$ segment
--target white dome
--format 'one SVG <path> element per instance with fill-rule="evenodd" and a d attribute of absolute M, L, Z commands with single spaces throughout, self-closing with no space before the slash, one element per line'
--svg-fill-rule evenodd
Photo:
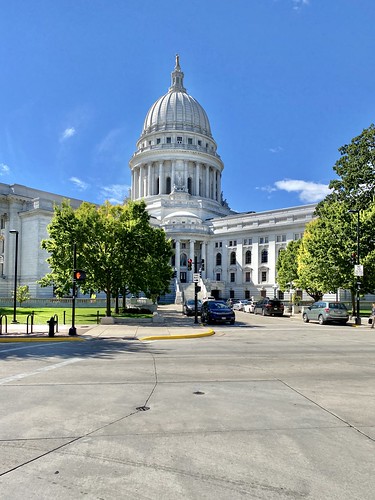
<path fill-rule="evenodd" d="M 159 98 L 151 107 L 146 116 L 141 136 L 157 131 L 170 130 L 183 130 L 195 132 L 212 138 L 210 124 L 207 115 L 202 106 L 193 97 L 188 94 L 183 86 L 183 79 L 184 75 L 180 68 L 178 56 L 176 56 L 176 65 L 172 74 L 172 84 L 169 89 L 168 93 Z"/>

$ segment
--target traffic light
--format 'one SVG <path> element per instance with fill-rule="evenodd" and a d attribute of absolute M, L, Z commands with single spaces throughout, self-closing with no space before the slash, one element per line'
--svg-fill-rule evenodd
<path fill-rule="evenodd" d="M 77 282 L 83 282 L 86 278 L 86 272 L 82 270 L 75 270 L 74 273 L 74 280 Z"/>
<path fill-rule="evenodd" d="M 201 271 L 204 271 L 205 269 L 205 260 L 203 259 L 201 259 Z"/>
<path fill-rule="evenodd" d="M 351 262 L 353 265 L 357 264 L 357 255 L 354 251 L 351 255 Z"/>
<path fill-rule="evenodd" d="M 190 259 L 192 258 L 188 259 L 188 270 L 191 271 L 192 269 L 192 259 Z"/>

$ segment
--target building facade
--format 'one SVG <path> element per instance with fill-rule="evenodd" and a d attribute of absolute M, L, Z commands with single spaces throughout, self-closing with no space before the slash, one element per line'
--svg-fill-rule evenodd
<path fill-rule="evenodd" d="M 221 187 L 224 165 L 217 151 L 217 145 L 212 135 L 208 116 L 196 99 L 188 94 L 184 86 L 184 74 L 181 69 L 178 55 L 171 76 L 171 85 L 166 93 L 151 106 L 145 118 L 141 134 L 130 162 L 132 177 L 132 200 L 145 200 L 154 224 L 161 226 L 173 241 L 175 252 L 171 263 L 175 270 L 177 288 L 184 296 L 192 288 L 187 285 L 192 284 L 194 271 L 201 271 L 203 289 L 202 293 L 224 298 L 245 298 L 277 295 L 276 263 L 279 252 L 292 240 L 298 239 L 302 236 L 306 223 L 312 219 L 315 205 L 309 205 L 257 213 L 233 213 L 224 200 Z M 197 269 L 193 268 L 197 261 Z"/>

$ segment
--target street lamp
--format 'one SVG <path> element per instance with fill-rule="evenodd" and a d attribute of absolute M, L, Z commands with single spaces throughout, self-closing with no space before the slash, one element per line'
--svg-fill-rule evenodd
<path fill-rule="evenodd" d="M 17 295 L 17 274 L 18 254 L 18 241 L 19 231 L 13 229 L 9 231 L 9 232 L 16 235 L 15 248 L 15 258 L 14 279 L 14 287 L 13 314 L 13 318 L 12 323 L 18 323 L 17 319 L 16 318 Z"/>
<path fill-rule="evenodd" d="M 356 284 L 356 325 L 361 325 L 360 310 L 360 287 L 361 283 L 359 280 L 359 268 L 356 269 L 355 275 L 357 279 Z M 349 213 L 357 213 L 357 228 L 356 226 L 357 250 L 356 263 L 358 267 L 360 263 L 360 210 L 349 210 Z"/>

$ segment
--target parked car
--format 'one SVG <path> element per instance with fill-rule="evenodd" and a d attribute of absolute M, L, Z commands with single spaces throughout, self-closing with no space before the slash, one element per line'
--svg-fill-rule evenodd
<path fill-rule="evenodd" d="M 195 299 L 189 299 L 187 300 L 186 300 L 183 306 L 183 314 L 189 316 L 195 315 Z M 201 313 L 202 301 L 198 299 L 197 304 L 197 314 L 200 315 Z"/>
<path fill-rule="evenodd" d="M 244 305 L 244 312 L 249 313 L 254 313 L 255 305 L 256 303 L 253 301 L 248 301 L 248 303 Z"/>
<path fill-rule="evenodd" d="M 224 323 L 228 322 L 233 325 L 235 321 L 235 314 L 233 310 L 225 303 L 221 301 L 210 301 L 203 302 L 201 312 L 201 323 L 211 323 L 215 322 L 220 323 Z"/>
<path fill-rule="evenodd" d="M 284 313 L 284 305 L 279 299 L 273 299 L 265 298 L 256 302 L 254 309 L 254 314 L 262 314 L 263 316 L 267 315 L 274 316 L 282 316 Z"/>
<path fill-rule="evenodd" d="M 338 302 L 322 301 L 318 301 L 313 304 L 305 309 L 303 313 L 303 321 L 307 323 L 311 320 L 313 321 L 317 321 L 322 325 L 329 322 L 338 322 L 342 324 L 346 324 L 349 319 L 349 313 L 344 303 Z"/>
<path fill-rule="evenodd" d="M 244 306 L 248 304 L 248 300 L 237 300 L 239 301 L 234 301 L 232 307 L 233 310 L 237 310 L 242 311 L 244 310 Z"/>

